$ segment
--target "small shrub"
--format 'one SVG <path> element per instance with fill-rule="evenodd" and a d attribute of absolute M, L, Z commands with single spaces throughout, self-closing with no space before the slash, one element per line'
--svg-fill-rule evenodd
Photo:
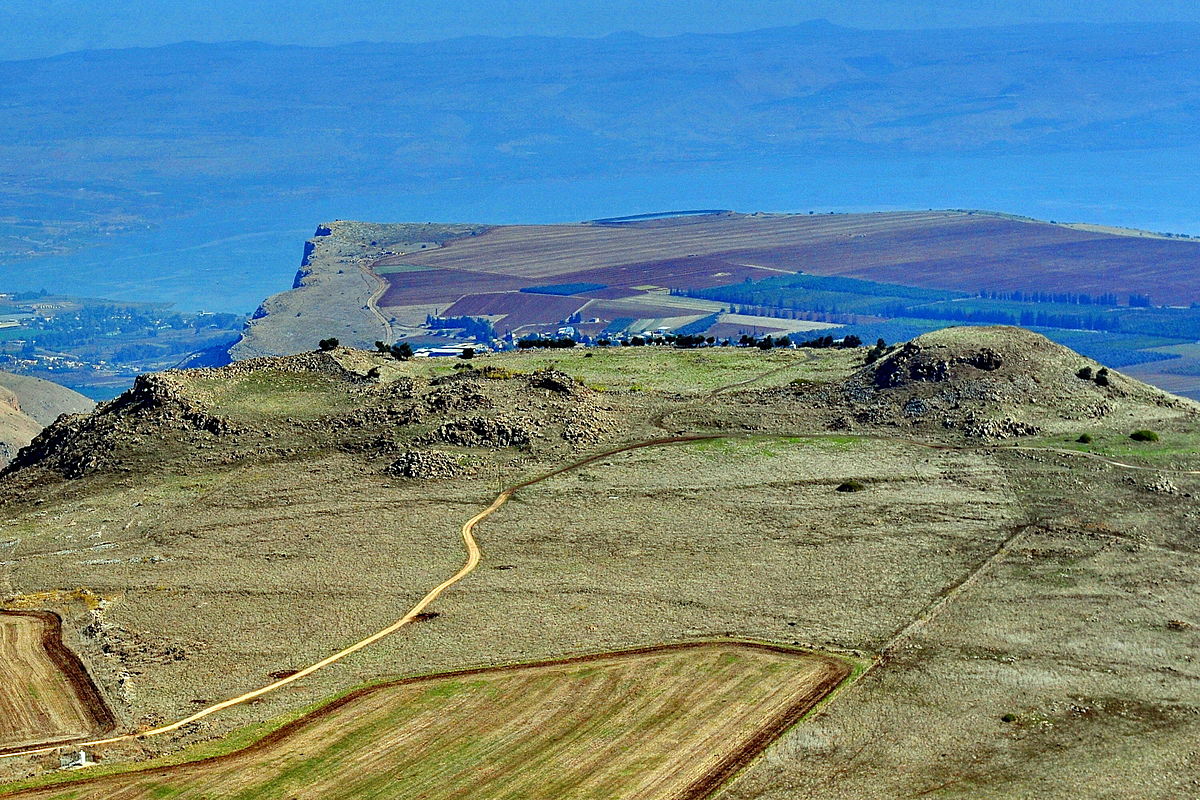
<path fill-rule="evenodd" d="M 1108 368 L 1102 368 L 1095 374 L 1095 383 L 1100 386 L 1107 386 L 1110 384 Z"/>
<path fill-rule="evenodd" d="M 1090 434 L 1084 433 L 1079 436 L 1076 440 L 1076 442 L 1084 444 L 1089 444 L 1093 442 L 1093 438 Z"/>
<path fill-rule="evenodd" d="M 1144 430 L 1137 430 L 1130 434 L 1130 438 L 1135 441 L 1142 442 L 1155 442 L 1159 440 L 1159 435 L 1154 431 L 1142 429 Z"/>
<path fill-rule="evenodd" d="M 856 480 L 850 480 L 840 484 L 835 491 L 842 492 L 854 492 L 863 491 L 866 487 L 864 484 Z"/>
<path fill-rule="evenodd" d="M 332 337 L 327 339 L 323 339 L 319 341 L 318 346 L 321 351 L 330 351 L 338 347 L 340 343 L 337 338 Z"/>
<path fill-rule="evenodd" d="M 475 349 L 472 347 L 465 347 L 460 353 L 458 357 L 462 359 L 472 359 L 475 355 Z"/>
<path fill-rule="evenodd" d="M 487 364 L 477 372 L 483 378 L 495 380 L 502 380 L 511 378 L 520 373 L 514 372 L 498 365 Z"/>
<path fill-rule="evenodd" d="M 1017 714 L 1011 713 L 1006 713 L 1001 717 L 1001 721 L 1007 723 L 1011 723 L 1017 721 Z"/>
<path fill-rule="evenodd" d="M 1076 374 L 1079 379 L 1090 380 L 1093 378 L 1093 369 L 1089 366 L 1084 366 L 1078 370 Z"/>

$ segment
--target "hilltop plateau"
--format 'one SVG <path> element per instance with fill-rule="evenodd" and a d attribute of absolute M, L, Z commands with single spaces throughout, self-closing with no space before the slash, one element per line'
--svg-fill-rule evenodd
<path fill-rule="evenodd" d="M 322 225 L 308 244 L 292 288 L 265 301 L 229 352 L 234 359 L 300 352 L 312 346 L 314 331 L 358 347 L 402 340 L 417 349 L 459 343 L 488 348 L 510 346 L 524 338 L 569 335 L 580 341 L 622 340 L 664 332 L 737 340 L 742 336 L 790 336 L 798 342 L 818 334 L 893 341 L 958 324 L 1021 324 L 1114 368 L 1132 367 L 1141 379 L 1200 400 L 1200 291 L 1192 277 L 1200 264 L 1200 241 L 1119 231 L 1084 229 L 988 212 L 955 211 L 854 214 L 746 214 L 711 210 L 654 214 L 561 225 L 507 225 L 373 224 L 343 221 Z"/>
<path fill-rule="evenodd" d="M 473 797 L 573 797 L 590 784 L 580 758 L 607 764 L 609 796 L 754 798 L 837 797 L 1186 796 L 1200 780 L 1196 566 L 1200 566 L 1200 406 L 1124 376 L 1028 330 L 994 327 L 944 329 L 889 348 L 624 347 L 537 349 L 456 359 L 409 359 L 345 347 L 142 376 L 133 389 L 87 416 L 63 417 L 38 436 L 0 477 L 0 496 L 10 513 L 0 536 L 0 597 L 8 612 L 51 612 L 107 711 L 81 737 L 79 712 L 60 704 L 43 740 L 106 741 L 84 747 L 101 766 L 59 774 L 56 750 L 19 755 L 37 742 L 28 729 L 1 735 L 2 797 L 219 796 L 289 797 L 316 785 L 318 796 L 449 797 L 469 785 Z M 347 772 L 345 755 L 391 753 Z"/>

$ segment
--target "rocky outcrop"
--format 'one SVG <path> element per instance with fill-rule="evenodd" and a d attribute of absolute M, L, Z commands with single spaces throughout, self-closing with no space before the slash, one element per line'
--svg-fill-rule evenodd
<path fill-rule="evenodd" d="M 489 418 L 476 416 L 446 422 L 424 438 L 427 443 L 442 443 L 465 447 L 501 448 L 508 447 L 524 447 L 529 445 L 534 433 L 519 421 L 505 417 Z"/>
<path fill-rule="evenodd" d="M 430 479 L 454 477 L 464 472 L 459 459 L 451 454 L 435 450 L 408 450 L 403 453 L 385 469 L 386 473 L 398 477 L 413 479 Z"/>
<path fill-rule="evenodd" d="M 73 479 L 101 470 L 118 466 L 118 452 L 140 428 L 186 430 L 220 436 L 233 432 L 233 427 L 225 420 L 206 412 L 169 373 L 139 375 L 132 389 L 102 405 L 91 415 L 64 415 L 34 438 L 28 446 L 22 448 L 2 474 L 7 474 L 26 467 L 39 466 Z"/>
<path fill-rule="evenodd" d="M 572 377 L 560 371 L 552 369 L 545 369 L 532 373 L 529 377 L 530 386 L 537 389 L 542 389 L 561 394 L 574 394 L 584 389 L 583 385 Z"/>
<path fill-rule="evenodd" d="M 973 439 L 996 440 L 1078 429 L 1102 420 L 1106 424 L 1142 424 L 1138 421 L 1183 415 L 1197 416 L 1200 406 L 1165 393 L 1110 370 L 1104 382 L 1080 379 L 1080 372 L 1096 372 L 1101 366 L 1031 331 L 1018 328 L 973 326 L 932 331 L 896 348 L 872 364 L 866 364 L 831 393 L 820 387 L 811 392 L 833 407 L 827 427 L 844 430 L 857 425 L 951 430 Z"/>
<path fill-rule="evenodd" d="M 1004 363 L 1003 357 L 988 346 L 968 353 L 948 354 L 926 348 L 914 342 L 909 342 L 879 364 L 874 370 L 874 384 L 879 387 L 897 387 L 909 382 L 942 382 L 950 380 L 955 373 L 957 367 L 966 366 L 986 372 L 991 372 L 1000 368 Z"/>

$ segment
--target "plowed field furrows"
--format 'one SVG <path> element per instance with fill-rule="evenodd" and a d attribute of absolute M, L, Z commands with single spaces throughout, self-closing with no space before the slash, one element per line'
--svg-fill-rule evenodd
<path fill-rule="evenodd" d="M 0 751 L 29 745 L 77 738 L 105 731 L 112 727 L 113 718 L 77 657 L 62 644 L 60 622 L 54 615 L 42 612 L 0 612 Z"/>
<path fill-rule="evenodd" d="M 250 798 L 270 800 L 293 798 L 421 798 L 428 800 L 512 798 L 565 800 L 569 798 L 683 800 L 705 797 L 849 675 L 849 665 L 835 658 L 752 644 L 710 643 L 664 647 L 518 667 L 488 669 L 405 681 L 358 691 L 317 713 L 292 723 L 244 751 L 180 766 L 145 770 L 20 792 L 7 797 L 18 799 L 137 800 L 155 798 Z"/>
<path fill-rule="evenodd" d="M 584 270 L 626 265 L 638 262 L 681 258 L 696 254 L 714 254 L 755 247 L 796 245 L 844 234 L 849 235 L 878 229 L 893 230 L 926 226 L 931 223 L 958 224 L 973 219 L 965 215 L 930 212 L 913 213 L 818 216 L 784 215 L 759 216 L 725 215 L 676 219 L 671 225 L 538 225 L 497 227 L 480 236 L 449 242 L 445 247 L 404 256 L 406 263 L 534 277 L 546 277 Z"/>
<path fill-rule="evenodd" d="M 442 248 L 394 257 L 406 263 L 479 273 L 489 282 L 500 276 L 521 276 L 529 285 L 549 278 L 623 285 L 634 281 L 680 288 L 697 288 L 773 274 L 745 271 L 757 267 L 822 275 L 842 275 L 918 286 L 975 291 L 979 289 L 1133 293 L 1146 293 L 1167 304 L 1186 304 L 1200 299 L 1200 287 L 1188 278 L 1200 267 L 1200 243 L 1110 234 L 982 214 L 947 211 L 832 215 L 717 215 L 670 220 L 670 224 L 499 226 L 482 235 L 452 241 Z M 403 285 L 406 275 L 397 275 L 383 305 L 408 305 Z"/>
<path fill-rule="evenodd" d="M 513 328 L 522 325 L 555 323 L 578 311 L 588 302 L 588 298 L 555 296 L 520 292 L 471 294 L 465 296 L 444 311 L 444 316 L 467 316 L 506 315 L 504 321 L 506 327 Z"/>

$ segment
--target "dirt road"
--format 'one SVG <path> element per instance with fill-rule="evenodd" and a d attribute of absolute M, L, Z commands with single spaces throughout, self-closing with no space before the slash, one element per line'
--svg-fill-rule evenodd
<path fill-rule="evenodd" d="M 473 534 L 475 527 L 502 507 L 518 490 L 534 485 L 557 475 L 580 468 L 601 459 L 632 450 L 720 438 L 716 436 L 697 435 L 668 437 L 624 446 L 595 454 L 504 490 L 484 509 L 463 524 L 461 531 L 468 558 L 458 571 L 432 589 L 399 620 L 363 639 L 295 673 L 254 690 L 209 706 L 183 719 L 149 730 L 81 741 L 62 742 L 0 754 L 1 759 L 52 752 L 68 744 L 74 747 L 93 747 L 159 736 L 176 731 L 185 726 L 226 709 L 243 704 L 284 687 L 331 665 L 389 636 L 415 620 L 440 595 L 475 570 L 481 559 L 481 551 Z"/>
<path fill-rule="evenodd" d="M 402 617 L 392 624 L 297 672 L 256 689 L 209 706 L 183 719 L 148 730 L 86 740 L 62 741 L 0 754 L 1 759 L 56 751 L 66 744 L 77 747 L 91 747 L 159 736 L 176 731 L 188 724 L 278 690 L 331 665 L 389 636 L 413 621 L 445 591 L 472 573 L 481 561 L 481 551 L 473 534 L 475 527 L 496 512 L 520 490 L 539 483 L 560 474 L 578 469 L 599 460 L 627 451 L 690 442 L 740 437 L 747 435 L 714 433 L 710 434 L 679 434 L 627 445 L 600 452 L 503 490 L 489 505 L 462 525 L 461 534 L 467 553 L 466 561 L 458 571 L 432 589 Z M 1127 464 L 1080 451 L 1017 446 L 1007 446 L 1002 449 L 1049 452 L 1098 460 L 1115 467 L 1135 470 L 1174 471 Z M 956 447 L 894 437 L 871 437 L 942 449 L 961 449 Z M 715 390 L 713 394 L 766 377 L 760 376 Z M 1173 470 L 1188 474 L 1200 474 L 1200 471 Z M 809 438 L 823 434 L 803 434 Z M 772 438 L 785 437 L 781 434 Z"/>
<path fill-rule="evenodd" d="M 359 268 L 367 280 L 377 283 L 376 289 L 371 293 L 366 302 L 366 308 L 375 317 L 382 327 L 384 334 L 381 340 L 390 344 L 394 339 L 394 332 L 388 319 L 379 309 L 378 302 L 390 287 L 389 281 L 373 272 L 370 266 L 360 266 Z"/>

